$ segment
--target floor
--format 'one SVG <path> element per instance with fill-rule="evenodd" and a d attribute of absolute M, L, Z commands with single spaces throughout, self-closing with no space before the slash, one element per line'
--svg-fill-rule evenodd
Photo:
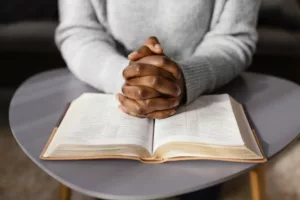
<path fill-rule="evenodd" d="M 0 92 L 0 154 L 1 161 L 0 166 L 0 200 L 16 200 L 20 199 L 31 200 L 51 200 L 58 199 L 58 195 L 59 183 L 41 170 L 23 153 L 14 139 L 8 127 L 8 112 L 7 108 L 13 91 L 8 89 L 2 89 Z M 291 145 L 284 151 L 268 163 L 266 177 L 268 199 L 273 200 L 300 200 L 300 155 L 300 138 Z M 247 175 L 245 175 L 229 181 L 224 185 L 221 200 L 251 200 Z M 72 200 L 88 200 L 93 198 L 86 196 L 73 191 Z"/>

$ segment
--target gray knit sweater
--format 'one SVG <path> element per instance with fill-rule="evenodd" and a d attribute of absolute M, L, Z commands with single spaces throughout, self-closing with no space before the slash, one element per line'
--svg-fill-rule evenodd
<path fill-rule="evenodd" d="M 156 36 L 160 41 L 166 55 L 176 61 L 182 69 L 186 84 L 187 104 L 202 94 L 210 92 L 227 83 L 240 74 L 251 62 L 256 45 L 257 38 L 256 25 L 258 12 L 261 0 L 128 0 L 60 0 L 59 4 L 60 14 L 60 24 L 56 32 L 56 42 L 70 70 L 82 81 L 106 93 L 115 93 L 120 92 L 123 83 L 122 72 L 129 62 L 126 56 L 130 52 L 140 47 L 149 36 Z"/>

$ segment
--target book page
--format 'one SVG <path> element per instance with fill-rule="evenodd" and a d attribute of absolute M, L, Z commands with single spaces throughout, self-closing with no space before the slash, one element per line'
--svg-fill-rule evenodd
<path fill-rule="evenodd" d="M 155 121 L 154 140 L 154 151 L 160 146 L 169 142 L 189 142 L 216 145 L 222 145 L 235 146 L 244 145 L 232 108 L 229 95 L 225 94 L 220 95 L 206 95 L 200 97 L 187 106 L 183 106 L 179 109 L 177 114 L 171 117 L 164 119 Z"/>
<path fill-rule="evenodd" d="M 132 144 L 141 146 L 145 148 L 151 153 L 152 151 L 153 127 L 153 120 L 147 119 L 142 119 L 130 116 L 120 111 L 117 107 L 119 104 L 113 95 L 100 94 L 96 93 L 85 93 L 77 99 L 73 101 L 67 113 L 63 119 L 44 156 L 46 156 L 59 145 L 85 145 L 89 146 L 96 145 L 125 145 Z"/>
<path fill-rule="evenodd" d="M 223 153 L 224 149 L 215 147 L 215 149 L 214 151 L 204 152 L 201 151 L 197 153 L 185 153 L 181 151 L 175 150 L 173 150 L 173 149 L 167 152 L 164 156 L 165 157 L 169 159 L 171 158 L 186 157 L 200 157 L 203 159 L 209 159 L 213 157 L 213 158 L 226 159 L 262 159 L 263 157 L 255 154 L 249 150 L 245 149 L 244 150 L 236 151 L 233 153 L 229 154 L 225 152 L 226 153 Z M 218 152 L 220 154 L 214 154 L 214 152 Z"/>
<path fill-rule="evenodd" d="M 253 131 L 248 122 L 248 120 L 244 109 L 237 101 L 232 98 L 230 98 L 234 114 L 238 124 L 240 131 L 242 134 L 241 135 L 245 144 L 245 146 L 258 155 L 262 157 L 263 157 L 263 155 L 259 147 L 255 137 L 253 133 Z"/>

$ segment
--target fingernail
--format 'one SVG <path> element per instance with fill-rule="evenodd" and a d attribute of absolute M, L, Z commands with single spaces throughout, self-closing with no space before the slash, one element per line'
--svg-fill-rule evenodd
<path fill-rule="evenodd" d="M 118 101 L 119 99 L 119 95 L 117 93 L 115 96 Z"/>
<path fill-rule="evenodd" d="M 176 112 L 176 110 L 172 110 L 174 111 L 171 111 L 170 115 L 174 115 Z"/>
<path fill-rule="evenodd" d="M 181 93 L 181 89 L 178 85 L 177 87 L 177 95 L 178 97 Z"/>
<path fill-rule="evenodd" d="M 133 52 L 128 55 L 128 58 L 130 56 L 134 56 L 138 55 L 138 52 L 136 51 Z"/>
<path fill-rule="evenodd" d="M 180 79 L 181 78 L 181 74 L 180 73 L 177 75 L 177 79 Z"/>
<path fill-rule="evenodd" d="M 159 44 L 155 44 L 154 48 L 155 47 L 157 49 L 162 49 L 161 45 Z"/>
<path fill-rule="evenodd" d="M 180 79 L 182 75 L 183 74 L 179 74 L 178 77 L 178 79 Z"/>
<path fill-rule="evenodd" d="M 179 105 L 179 101 L 176 100 L 173 105 L 173 107 L 177 107 Z"/>

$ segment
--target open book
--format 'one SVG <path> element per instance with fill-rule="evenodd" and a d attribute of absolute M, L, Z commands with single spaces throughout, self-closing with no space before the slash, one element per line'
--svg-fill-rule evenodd
<path fill-rule="evenodd" d="M 245 162 L 265 162 L 266 158 L 264 154 L 257 138 L 248 121 L 242 105 L 226 94 L 212 95 L 201 96 L 189 105 L 180 107 L 174 116 L 164 119 L 156 120 L 132 117 L 119 111 L 117 107 L 119 103 L 113 95 L 94 93 L 85 93 L 71 102 L 58 125 L 53 131 L 40 157 L 45 160 L 99 159 L 134 159 L 142 161 L 140 162 L 160 163 L 168 161 L 189 160 L 195 160 L 200 159 Z"/>

